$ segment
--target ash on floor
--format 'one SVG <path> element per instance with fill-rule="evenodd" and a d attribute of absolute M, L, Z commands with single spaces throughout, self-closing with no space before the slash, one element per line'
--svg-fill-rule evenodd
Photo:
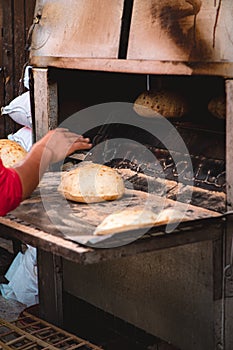
<path fill-rule="evenodd" d="M 0 294 L 0 318 L 1 318 L 7 321 L 13 321 L 17 319 L 19 315 L 26 307 L 25 305 L 18 302 L 14 300 L 10 300 L 3 298 Z"/>

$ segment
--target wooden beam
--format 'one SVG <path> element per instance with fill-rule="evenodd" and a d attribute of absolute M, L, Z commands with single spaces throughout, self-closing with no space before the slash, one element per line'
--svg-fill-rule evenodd
<path fill-rule="evenodd" d="M 40 317 L 51 323 L 56 325 L 62 327 L 63 323 L 63 295 L 62 262 L 62 258 L 56 255 L 46 252 L 42 250 L 38 249 L 37 252 L 38 279 L 39 298 L 40 310 Z"/>
<path fill-rule="evenodd" d="M 25 40 L 24 42 L 25 37 L 24 33 L 25 29 L 25 17 L 24 4 L 24 0 L 14 0 L 13 13 L 13 19 L 14 17 L 13 26 L 13 39 L 14 43 L 13 47 L 14 67 L 14 96 L 18 96 L 20 94 L 21 90 L 20 82 L 23 75 L 23 68 L 26 61 L 24 45 L 25 47 Z"/>
<path fill-rule="evenodd" d="M 216 62 L 193 62 L 191 63 L 179 61 L 157 61 L 149 60 L 117 59 L 86 58 L 68 57 L 42 56 L 42 57 L 30 55 L 30 63 L 35 67 L 51 67 L 96 71 L 116 72 L 127 73 L 170 75 L 185 75 L 189 76 L 194 75 L 205 75 L 212 76 L 233 77 L 233 62 L 224 62 L 220 63 Z"/>
<path fill-rule="evenodd" d="M 2 58 L 3 53 L 2 40 L 2 36 L 0 36 L 0 53 L 1 51 L 0 58 L 0 106 L 3 106 L 4 104 L 4 78 L 3 71 Z M 3 27 L 3 5 L 1 1 L 0 4 L 0 29 L 2 33 Z M 4 138 L 4 119 L 2 118 L 0 118 L 0 138 Z"/>
<path fill-rule="evenodd" d="M 227 81 L 226 79 L 226 173 L 227 195 L 227 206 L 228 210 L 233 210 L 233 159 L 232 155 L 233 145 L 233 94 L 233 81 L 232 79 L 228 79 Z"/>
<path fill-rule="evenodd" d="M 224 294 L 222 320 L 224 327 L 224 336 L 223 340 L 224 342 L 222 345 L 224 349 L 228 350 L 232 349 L 233 345 L 233 336 L 232 338 L 233 330 L 232 316 L 233 302 L 233 273 L 232 248 L 233 250 L 232 236 L 233 216 L 228 214 L 226 225 L 226 233 L 224 251 L 224 288 Z M 233 159 L 232 157 L 233 141 L 233 80 L 232 79 L 227 79 L 225 83 L 226 97 L 226 177 L 227 205 L 227 210 L 232 212 L 233 208 Z"/>
<path fill-rule="evenodd" d="M 35 118 L 32 119 L 36 121 L 34 127 L 35 129 L 36 141 L 43 137 L 48 131 L 53 129 L 57 127 L 58 121 L 58 116 L 57 93 L 57 83 L 49 81 L 48 74 L 48 69 L 44 68 L 33 68 L 32 72 L 33 76 L 34 86 L 33 90 L 34 94 L 34 108 Z"/>
<path fill-rule="evenodd" d="M 7 1 L 8 0 L 3 0 L 3 20 L 2 43 L 3 47 L 2 54 L 2 60 L 4 76 L 4 105 L 8 104 L 13 98 L 14 94 L 14 86 L 15 82 L 14 75 L 14 50 L 13 27 L 13 0 Z M 5 137 L 15 129 L 15 123 L 9 118 L 7 117 L 3 119 L 5 123 L 4 127 L 5 131 Z"/>
<path fill-rule="evenodd" d="M 76 243 L 66 239 L 33 227 L 27 223 L 18 222 L 6 217 L 0 217 L 0 236 L 2 234 L 6 237 L 18 239 L 24 243 L 28 244 L 43 250 L 60 256 L 70 261 L 80 264 L 92 264 L 107 260 L 116 259 L 138 254 L 160 250 L 182 245 L 209 240 L 217 240 L 222 234 L 222 225 L 224 224 L 221 219 L 215 218 L 208 220 L 208 225 L 206 225 L 205 220 L 197 220 L 194 226 L 189 228 L 184 229 L 184 231 L 174 232 L 171 234 L 165 234 L 161 231 L 158 235 L 151 238 L 146 238 L 140 239 L 128 245 L 109 249 L 94 249 L 82 246 Z"/>

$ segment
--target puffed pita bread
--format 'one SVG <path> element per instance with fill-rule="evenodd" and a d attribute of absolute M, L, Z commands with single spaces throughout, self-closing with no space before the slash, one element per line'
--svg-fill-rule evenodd
<path fill-rule="evenodd" d="M 16 165 L 19 162 L 26 156 L 27 152 L 23 147 L 16 142 L 11 140 L 5 139 L 0 139 L 0 157 L 5 167 L 12 167 Z"/>
<path fill-rule="evenodd" d="M 189 106 L 187 101 L 185 97 L 181 94 L 176 91 L 168 90 L 162 90 L 156 91 L 150 90 L 142 93 L 138 96 L 134 103 L 134 109 L 137 114 L 141 116 L 148 117 L 160 117 L 162 116 L 166 118 L 178 118 L 182 117 L 187 114 L 189 110 Z"/>
<path fill-rule="evenodd" d="M 169 223 L 173 223 L 181 221 L 183 218 L 183 214 L 171 208 L 164 209 L 161 213 L 157 214 L 148 209 L 133 208 L 129 208 L 124 210 L 110 214 L 97 226 L 94 232 L 94 235 L 102 235 L 113 234 L 122 232 L 132 230 L 148 227 L 165 225 Z"/>
<path fill-rule="evenodd" d="M 125 187 L 124 182 L 120 174 L 116 170 L 104 165 L 93 163 L 83 162 L 76 168 L 62 175 L 61 181 L 58 190 L 67 199 L 78 202 L 87 203 L 92 203 L 119 199 L 124 195 L 125 191 Z"/>

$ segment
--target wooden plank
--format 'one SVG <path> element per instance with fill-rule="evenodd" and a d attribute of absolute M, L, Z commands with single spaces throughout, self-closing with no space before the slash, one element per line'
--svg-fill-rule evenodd
<path fill-rule="evenodd" d="M 124 0 L 81 0 L 77 1 L 73 0 L 69 0 L 65 1 L 61 0 L 43 1 L 42 10 L 42 17 L 38 25 L 35 26 L 32 39 L 32 55 L 39 56 L 49 56 L 84 57 L 101 57 L 116 58 L 118 53 L 122 12 Z M 39 0 L 38 2 L 38 8 L 41 7 Z"/>
<path fill-rule="evenodd" d="M 3 51 L 2 62 L 4 67 L 5 85 L 5 99 L 4 103 L 7 104 L 12 99 L 13 95 L 14 78 L 13 65 L 13 38 L 12 23 L 13 19 L 12 10 L 12 1 L 4 0 L 3 1 L 3 38 L 2 36 Z"/>
<path fill-rule="evenodd" d="M 14 77 L 14 56 L 13 33 L 13 11 L 12 13 L 13 0 L 2 0 L 3 8 L 3 34 L 2 38 L 3 48 L 2 61 L 4 72 L 4 105 L 8 104 L 12 100 L 14 96 L 14 86 L 15 82 Z M 9 118 L 7 117 L 3 119 L 5 124 L 4 126 L 5 132 L 5 136 L 14 131 L 15 129 L 15 123 Z"/>
<path fill-rule="evenodd" d="M 215 347 L 217 350 L 219 345 L 223 346 L 224 342 L 224 328 L 223 323 L 224 301 L 223 278 L 224 278 L 223 274 L 224 268 L 224 234 L 217 240 L 212 240 L 213 264 L 213 297 L 214 325 L 213 323 L 214 331 L 214 341 Z"/>
<path fill-rule="evenodd" d="M 231 214 L 227 218 L 226 234 L 225 247 L 225 265 L 226 267 L 224 271 L 225 275 L 225 279 L 224 283 L 225 293 L 224 313 L 223 314 L 225 325 L 225 349 L 230 350 L 233 345 L 233 336 L 232 338 L 233 330 L 232 324 L 233 315 L 232 317 L 233 297 L 233 280 L 232 269 L 233 271 L 232 251 L 233 247 L 232 242 L 232 232 L 233 218 Z M 226 165 L 227 203 L 227 207 L 228 211 L 232 211 L 233 207 L 233 186 L 232 157 L 231 152 L 233 145 L 233 136 L 232 132 L 233 122 L 233 80 L 229 79 L 226 82 Z"/>
<path fill-rule="evenodd" d="M 25 46 L 27 46 L 27 40 L 29 31 L 33 22 L 34 12 L 35 12 L 36 0 L 25 0 L 25 33 L 24 37 L 25 42 Z M 28 56 L 29 52 L 26 53 L 28 60 Z"/>
<path fill-rule="evenodd" d="M 27 64 L 29 57 L 29 52 L 26 48 L 27 38 L 28 32 L 33 21 L 34 10 L 35 4 L 35 0 L 28 1 L 22 0 L 14 0 L 13 14 L 14 18 L 14 28 L 13 26 L 14 34 L 14 55 L 18 59 L 14 61 L 15 71 L 15 79 L 14 94 L 15 96 L 25 91 L 25 88 L 23 84 L 24 69 Z"/>
<path fill-rule="evenodd" d="M 233 127 L 233 80 L 228 79 L 227 81 L 226 79 L 226 180 L 227 188 L 226 186 L 227 194 L 227 206 L 228 210 L 233 210 L 233 170 L 232 172 L 233 166 L 232 154 L 233 144 L 233 131 L 232 133 Z"/>
<path fill-rule="evenodd" d="M 18 57 L 17 58 L 14 62 L 14 77 L 15 81 L 14 88 L 14 96 L 18 96 L 20 94 L 21 90 L 21 80 L 23 77 L 23 69 L 26 61 L 25 52 L 25 34 L 24 36 L 25 28 L 25 17 L 24 4 L 24 0 L 14 0 L 13 13 L 14 23 L 13 28 L 13 32 L 14 44 L 13 53 L 14 57 Z"/>
<path fill-rule="evenodd" d="M 224 333 L 224 349 L 229 350 L 233 349 L 233 312 L 232 314 L 233 306 L 233 259 L 233 246 L 232 235 L 233 219 L 233 215 L 231 214 L 227 216 L 225 235 L 224 258 L 224 286 L 223 284 L 224 292 L 224 307 L 222 317 L 223 317 Z"/>
<path fill-rule="evenodd" d="M 127 59 L 136 59 L 170 61 L 183 61 L 192 62 L 196 61 L 223 62 L 226 60 L 233 62 L 233 23 L 232 18 L 233 8 L 233 4 L 232 0 L 227 0 L 219 2 L 221 6 L 219 10 L 216 2 L 212 0 L 207 0 L 203 1 L 199 0 L 186 1 L 180 0 L 165 0 L 161 1 L 147 0 L 135 0 L 132 17 Z"/>
<path fill-rule="evenodd" d="M 86 258 L 84 257 L 86 253 L 92 252 L 92 249 L 79 246 L 78 244 L 53 235 L 47 232 L 45 232 L 34 227 L 29 225 L 29 223 L 20 221 L 19 223 L 16 218 L 0 217 L 0 235 L 4 237 L 13 238 L 20 240 L 20 241 L 33 246 L 63 257 L 69 260 L 79 263 L 84 263 Z"/>
<path fill-rule="evenodd" d="M 199 220 L 194 223 L 183 231 L 182 230 L 165 235 L 162 231 L 155 237 L 141 239 L 125 246 L 108 249 L 95 249 L 79 245 L 76 243 L 32 227 L 27 222 L 23 223 L 17 222 L 14 218 L 4 217 L 0 217 L 0 237 L 3 233 L 6 237 L 18 239 L 22 242 L 44 250 L 79 264 L 92 264 L 107 260 L 116 259 L 133 255 L 184 245 L 209 240 L 219 239 L 222 234 L 222 225 L 225 225 L 221 220 L 214 218 L 208 221 L 208 225 L 206 225 L 206 220 Z"/>
<path fill-rule="evenodd" d="M 2 34 L 0 37 L 0 53 L 1 51 L 0 58 L 0 106 L 3 106 L 4 104 L 4 77 L 3 70 L 2 57 L 3 53 L 2 38 Z M 3 28 L 3 5 L 1 1 L 0 3 L 0 29 L 2 32 Z M 4 119 L 2 118 L 0 118 L 0 138 L 4 138 L 5 137 L 4 130 Z"/>
<path fill-rule="evenodd" d="M 28 64 L 29 66 L 29 58 L 30 50 L 29 52 L 30 44 L 30 39 L 31 39 L 30 35 L 33 24 L 36 1 L 37 0 L 24 0 L 25 4 L 25 14 L 24 27 L 25 25 L 24 32 L 24 43 L 25 63 L 25 68 L 24 66 L 25 69 Z M 34 113 L 34 106 L 32 105 L 33 101 L 32 99 L 33 93 L 32 91 L 31 94 L 31 112 Z M 23 85 L 22 89 L 24 88 L 25 91 L 25 87 Z M 30 89 L 32 89 L 33 90 L 31 85 Z"/>
<path fill-rule="evenodd" d="M 32 22 L 32 7 L 27 8 L 26 4 L 24 0 L 3 0 L 1 3 L 3 24 L 2 37 L 2 63 L 4 71 L 4 98 L 1 105 L 6 105 L 21 92 L 20 78 L 22 78 L 24 65 L 28 59 L 29 52 L 25 52 L 25 40 L 26 34 L 25 25 L 25 17 L 27 14 L 27 22 L 30 16 Z M 15 131 L 19 127 L 10 117 L 5 117 L 4 120 L 5 124 L 4 127 L 5 131 L 4 136 L 5 137 L 10 133 Z M 35 4 L 35 0 L 31 2 Z"/>
<path fill-rule="evenodd" d="M 57 85 L 48 80 L 48 69 L 42 69 L 36 68 L 32 70 L 34 86 L 33 85 L 34 101 L 34 111 L 35 115 L 33 119 L 35 122 L 34 128 L 35 130 L 36 140 L 38 140 L 46 134 L 50 130 L 56 128 L 58 122 L 57 103 Z"/>
<path fill-rule="evenodd" d="M 40 308 L 40 317 L 51 323 L 61 327 L 63 326 L 63 300 L 62 271 L 62 261 L 61 257 L 52 254 L 39 249 L 37 251 L 38 281 L 39 296 Z"/>
<path fill-rule="evenodd" d="M 30 55 L 30 64 L 36 67 L 51 67 L 86 70 L 97 71 L 115 72 L 130 73 L 147 74 L 180 75 L 206 75 L 219 76 L 233 78 L 233 63 L 229 62 L 220 63 L 206 62 L 196 62 L 190 63 L 184 62 L 164 61 L 142 60 L 105 59 L 78 58 L 72 57 L 69 58 L 65 57 L 43 56 L 34 56 Z"/>

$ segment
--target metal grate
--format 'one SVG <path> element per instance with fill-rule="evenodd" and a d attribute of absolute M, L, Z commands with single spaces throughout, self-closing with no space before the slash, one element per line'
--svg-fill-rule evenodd
<path fill-rule="evenodd" d="M 9 350 L 73 350 L 77 349 L 82 350 L 101 350 L 102 348 L 63 330 L 37 317 L 26 312 L 23 312 L 17 321 L 8 322 L 0 318 L 0 349 Z"/>

